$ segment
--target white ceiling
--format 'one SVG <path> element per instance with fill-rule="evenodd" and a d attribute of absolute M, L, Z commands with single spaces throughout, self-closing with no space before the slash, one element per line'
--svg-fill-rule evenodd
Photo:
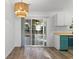
<path fill-rule="evenodd" d="M 65 9 L 69 8 L 67 7 L 72 8 L 73 0 L 29 0 L 30 2 L 30 11 L 39 12 L 45 12 L 58 11 Z"/>

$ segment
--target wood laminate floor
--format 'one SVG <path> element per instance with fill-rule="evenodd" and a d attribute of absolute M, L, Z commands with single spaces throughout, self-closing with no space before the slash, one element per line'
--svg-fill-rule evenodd
<path fill-rule="evenodd" d="M 14 48 L 12 52 L 6 59 L 72 59 L 72 56 L 69 55 L 67 56 L 64 55 L 54 48 L 50 48 L 44 47 L 46 48 L 42 47 L 29 47 L 23 48 L 18 47 Z"/>

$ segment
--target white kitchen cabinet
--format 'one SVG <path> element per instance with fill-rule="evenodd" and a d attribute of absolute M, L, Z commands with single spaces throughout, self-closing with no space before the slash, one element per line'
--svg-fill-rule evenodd
<path fill-rule="evenodd" d="M 56 25 L 59 26 L 64 26 L 65 24 L 64 19 L 65 21 L 65 15 L 62 13 L 58 13 L 57 16 L 57 21 Z"/>
<path fill-rule="evenodd" d="M 61 12 L 58 13 L 54 16 L 56 16 L 55 20 L 56 18 L 56 26 L 67 26 L 71 24 L 72 22 L 72 16 L 67 13 Z"/>
<path fill-rule="evenodd" d="M 71 25 L 73 20 L 72 16 L 69 14 L 65 13 L 65 25 Z"/>
<path fill-rule="evenodd" d="M 58 35 L 54 35 L 54 46 L 58 51 L 60 48 L 60 36 Z"/>

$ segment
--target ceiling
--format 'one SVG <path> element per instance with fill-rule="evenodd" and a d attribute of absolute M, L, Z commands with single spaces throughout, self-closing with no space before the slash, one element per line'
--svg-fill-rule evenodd
<path fill-rule="evenodd" d="M 73 4 L 72 6 L 73 2 L 73 0 L 29 0 L 30 2 L 30 11 L 39 12 L 45 12 L 58 11 L 63 10 L 68 8 L 72 8 Z"/>

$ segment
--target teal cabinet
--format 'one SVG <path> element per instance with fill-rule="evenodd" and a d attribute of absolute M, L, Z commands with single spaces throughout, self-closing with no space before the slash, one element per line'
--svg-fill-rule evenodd
<path fill-rule="evenodd" d="M 68 48 L 72 48 L 73 50 L 73 36 L 68 36 Z"/>
<path fill-rule="evenodd" d="M 68 36 L 64 35 L 60 35 L 60 50 L 67 50 L 68 48 Z"/>

